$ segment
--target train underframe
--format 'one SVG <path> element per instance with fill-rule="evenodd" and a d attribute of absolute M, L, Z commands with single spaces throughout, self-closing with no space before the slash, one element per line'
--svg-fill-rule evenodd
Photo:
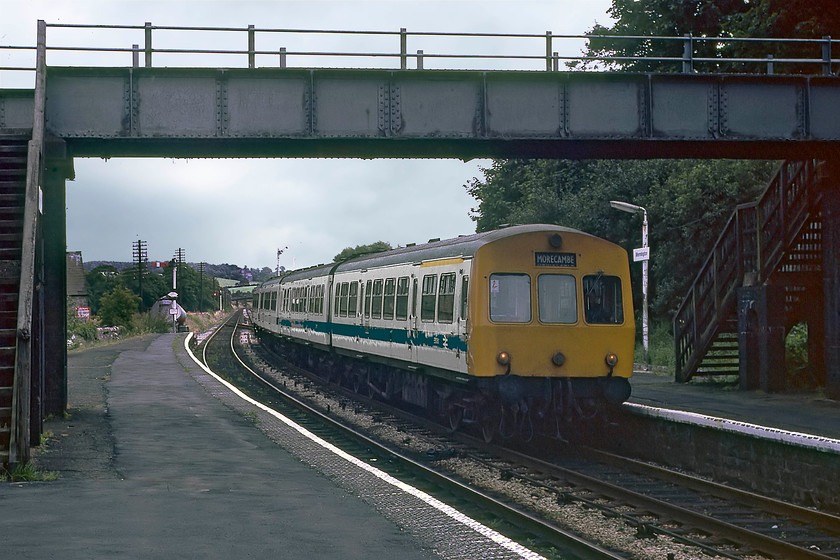
<path fill-rule="evenodd" d="M 536 434 L 561 439 L 574 435 L 581 422 L 604 422 L 610 408 L 626 399 L 630 391 L 627 379 L 607 376 L 587 378 L 547 377 L 539 378 L 510 375 L 491 377 L 472 377 L 463 382 L 444 375 L 430 375 L 421 368 L 403 367 L 384 361 L 340 353 L 262 331 L 259 335 L 261 341 L 292 363 L 309 371 L 328 382 L 338 384 L 358 394 L 421 412 L 426 416 L 447 426 L 454 431 L 466 429 L 478 434 L 488 442 L 498 438 L 530 441 Z"/>

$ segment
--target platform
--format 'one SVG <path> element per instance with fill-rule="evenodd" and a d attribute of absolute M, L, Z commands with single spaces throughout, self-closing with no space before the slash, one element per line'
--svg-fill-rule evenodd
<path fill-rule="evenodd" d="M 820 392 L 768 393 L 759 390 L 741 391 L 736 388 L 708 382 L 676 383 L 672 375 L 664 375 L 637 371 L 631 380 L 632 390 L 630 404 L 685 412 L 714 419 L 726 419 L 730 425 L 743 424 L 767 428 L 765 436 L 778 437 L 779 430 L 800 434 L 815 436 L 816 440 L 836 440 L 840 445 L 840 402 L 826 398 Z M 754 435 L 762 437 L 760 429 Z M 712 420 L 710 425 L 722 424 Z"/>
<path fill-rule="evenodd" d="M 9 557 L 41 559 L 138 558 L 299 558 L 340 559 L 399 558 L 403 560 L 467 557 L 506 558 L 540 558 L 500 546 L 456 514 L 438 511 L 416 496 L 377 486 L 380 480 L 346 461 L 323 456 L 305 460 L 272 440 L 278 438 L 294 439 L 297 432 L 239 399 L 229 400 L 232 394 L 192 362 L 184 347 L 185 334 L 144 337 L 69 355 L 70 418 L 47 421 L 46 430 L 53 432 L 44 451 L 35 454 L 39 467 L 60 473 L 57 482 L 0 483 L 0 499 L 6 511 L 2 524 L 4 549 Z"/>

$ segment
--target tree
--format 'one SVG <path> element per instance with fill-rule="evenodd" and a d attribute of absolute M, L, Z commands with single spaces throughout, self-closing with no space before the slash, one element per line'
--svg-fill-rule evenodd
<path fill-rule="evenodd" d="M 88 289 L 88 295 L 92 314 L 97 315 L 99 311 L 101 297 L 122 283 L 118 269 L 111 265 L 103 265 L 95 268 L 86 274 L 86 278 Z"/>
<path fill-rule="evenodd" d="M 389 243 L 382 241 L 378 241 L 374 243 L 365 245 L 358 245 L 355 247 L 347 247 L 334 257 L 334 262 L 341 262 L 361 255 L 386 251 L 393 248 Z"/>
<path fill-rule="evenodd" d="M 603 57 L 610 60 L 599 64 L 612 68 L 630 71 L 680 71 L 681 61 L 652 60 L 667 57 L 679 59 L 683 56 L 683 42 L 679 40 L 652 39 L 652 37 L 682 37 L 687 34 L 699 39 L 692 42 L 695 58 L 748 58 L 765 59 L 769 54 L 776 58 L 797 58 L 820 59 L 821 47 L 817 43 L 719 42 L 702 40 L 709 37 L 818 39 L 840 35 L 840 4 L 833 0 L 614 0 L 607 12 L 616 20 L 611 28 L 596 24 L 588 33 L 600 36 L 591 38 L 586 51 L 586 56 Z M 766 63 L 744 63 L 723 67 L 716 63 L 694 63 L 697 71 L 766 72 Z M 782 70 L 787 73 L 821 73 L 816 65 L 790 64 Z M 571 66 L 591 68 L 599 65 L 596 61 Z M 625 39 L 617 36 L 633 36 L 637 38 Z M 633 60 L 618 60 L 622 56 Z M 634 60 L 646 56 L 648 60 Z"/>
<path fill-rule="evenodd" d="M 132 327 L 132 316 L 139 311 L 140 298 L 127 288 L 121 285 L 117 285 L 113 289 L 102 296 L 100 302 L 99 318 L 102 326 L 111 326 Z"/>

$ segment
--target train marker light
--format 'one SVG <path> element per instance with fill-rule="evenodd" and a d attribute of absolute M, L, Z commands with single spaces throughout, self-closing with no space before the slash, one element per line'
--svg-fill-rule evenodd
<path fill-rule="evenodd" d="M 549 237 L 549 243 L 553 248 L 558 249 L 562 247 L 563 241 L 562 237 L 559 233 L 555 233 Z"/>
<path fill-rule="evenodd" d="M 552 360 L 553 364 L 559 367 L 563 365 L 564 365 L 565 361 L 566 358 L 562 352 L 557 352 L 552 358 Z"/>
<path fill-rule="evenodd" d="M 616 365 L 618 361 L 618 357 L 615 353 L 611 352 L 605 356 L 605 361 L 607 365 L 611 368 L 612 368 Z"/>
<path fill-rule="evenodd" d="M 506 366 L 510 364 L 511 360 L 510 354 L 507 352 L 503 351 L 498 354 L 497 358 L 497 362 L 501 365 Z"/>

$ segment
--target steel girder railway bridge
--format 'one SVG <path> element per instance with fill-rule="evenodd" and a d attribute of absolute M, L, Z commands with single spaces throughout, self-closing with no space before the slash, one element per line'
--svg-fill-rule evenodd
<path fill-rule="evenodd" d="M 159 156 L 170 157 L 431 157 L 468 159 L 479 157 L 614 158 L 749 158 L 799 160 L 783 166 L 762 201 L 737 211 L 674 320 L 679 380 L 703 373 L 703 356 L 727 333 L 737 332 L 742 386 L 775 389 L 780 382 L 771 371 L 790 322 L 805 318 L 814 332 L 812 350 L 822 356 L 821 374 L 831 395 L 840 397 L 840 178 L 840 79 L 832 75 L 831 41 L 822 46 L 821 75 L 738 75 L 693 73 L 690 47 L 680 61 L 683 73 L 663 74 L 558 71 L 558 56 L 547 33 L 545 55 L 530 57 L 545 61 L 545 71 L 447 70 L 421 69 L 429 54 L 407 55 L 405 30 L 401 31 L 400 69 L 288 68 L 285 57 L 294 54 L 280 49 L 280 68 L 256 68 L 255 57 L 269 54 L 254 47 L 255 28 L 240 31 L 248 33 L 248 68 L 152 68 L 151 23 L 141 27 L 146 39 L 144 48 L 114 49 L 134 54 L 134 64 L 124 67 L 59 67 L 46 65 L 46 25 L 40 21 L 34 89 L 0 90 L 0 455 L 0 462 L 13 465 L 27 461 L 29 442 L 40 434 L 41 418 L 66 408 L 65 228 L 65 180 L 73 178 L 73 157 Z M 418 69 L 406 68 L 409 59 L 416 59 Z"/>

